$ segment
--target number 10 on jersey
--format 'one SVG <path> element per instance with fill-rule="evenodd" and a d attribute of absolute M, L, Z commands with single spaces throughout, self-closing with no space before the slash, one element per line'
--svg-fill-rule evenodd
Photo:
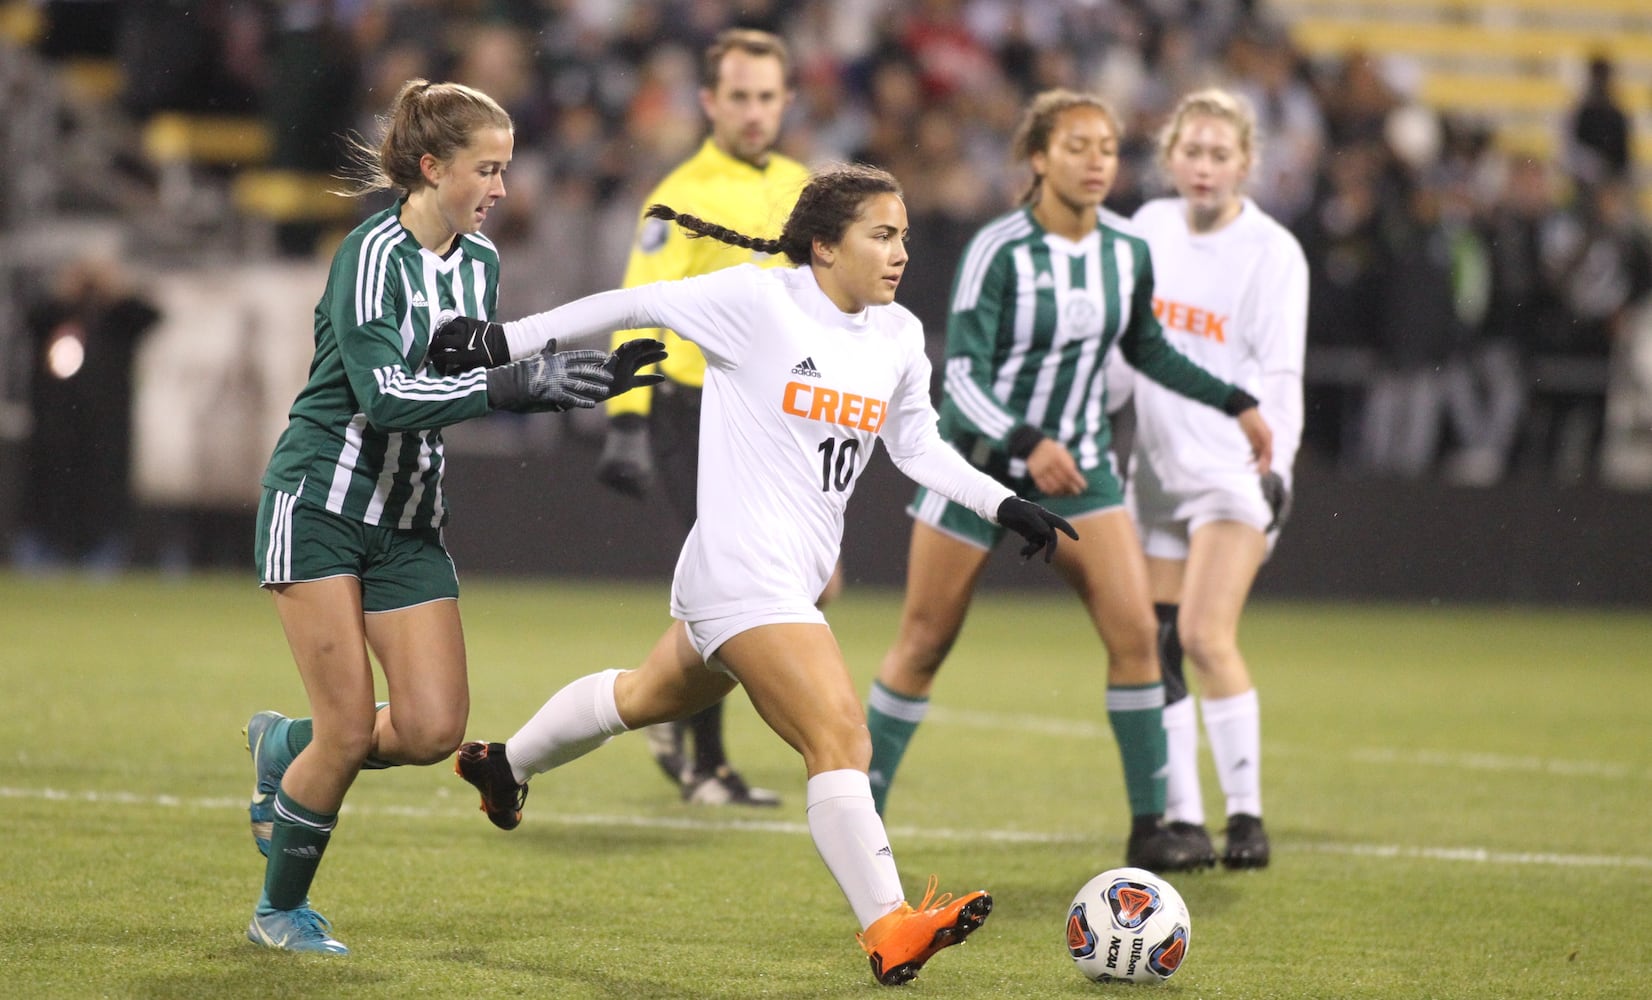
<path fill-rule="evenodd" d="M 853 438 L 841 439 L 830 437 L 821 442 L 817 450 L 821 453 L 822 492 L 843 492 L 848 489 L 854 478 L 859 447 L 859 440 Z"/>

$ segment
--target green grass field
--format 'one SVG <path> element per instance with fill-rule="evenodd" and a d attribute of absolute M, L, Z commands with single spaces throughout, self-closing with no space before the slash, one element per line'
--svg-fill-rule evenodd
<path fill-rule="evenodd" d="M 115 584 L 0 576 L 0 977 L 8 996 L 275 997 L 868 997 L 880 995 L 853 940 L 854 920 L 806 836 L 800 765 L 736 693 L 729 715 L 731 751 L 750 779 L 788 796 L 777 812 L 703 810 L 678 804 L 634 735 L 535 783 L 523 826 L 509 835 L 491 828 L 448 766 L 366 773 L 355 787 L 312 896 L 354 954 L 340 961 L 267 952 L 243 938 L 264 868 L 246 829 L 245 800 L 252 774 L 238 731 L 255 709 L 303 712 L 302 692 L 268 600 L 243 576 L 175 582 L 137 576 Z M 1652 985 L 1652 614 L 1267 603 L 1251 609 L 1243 638 L 1264 699 L 1265 791 L 1275 864 L 1263 873 L 1212 872 L 1175 878 L 1194 918 L 1190 957 L 1162 995 L 1188 998 L 1647 997 Z M 970 943 L 938 956 L 906 993 L 934 997 L 1071 997 L 1141 992 L 1085 982 L 1064 953 L 1063 921 L 1071 894 L 1097 871 L 1120 864 L 1127 821 L 1115 748 L 1102 711 L 1102 652 L 1070 596 L 982 594 L 890 801 L 890 833 L 909 893 L 937 871 L 945 888 L 991 888 L 998 908 Z M 568 678 L 639 658 L 665 622 L 665 587 L 468 582 L 464 600 L 472 678 L 471 737 L 503 739 Z M 863 689 L 896 625 L 898 594 L 855 589 L 829 613 Z M 1219 817 L 1222 804 L 1207 770 L 1207 808 Z"/>

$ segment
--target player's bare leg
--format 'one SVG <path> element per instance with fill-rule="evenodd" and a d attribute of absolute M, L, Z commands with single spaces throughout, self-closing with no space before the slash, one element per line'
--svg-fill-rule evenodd
<path fill-rule="evenodd" d="M 916 909 L 906 902 L 885 828 L 874 806 L 865 771 L 871 752 L 864 716 L 835 638 L 824 624 L 778 624 L 755 627 L 728 640 L 716 654 L 741 681 L 761 717 L 802 756 L 808 777 L 807 812 L 811 836 L 821 856 L 855 912 L 862 931 L 856 936 L 880 984 L 897 985 L 910 980 L 935 953 L 964 939 L 985 921 L 993 903 L 989 894 L 978 890 L 954 900 L 949 893 L 936 897 L 933 877 L 921 905 Z"/>

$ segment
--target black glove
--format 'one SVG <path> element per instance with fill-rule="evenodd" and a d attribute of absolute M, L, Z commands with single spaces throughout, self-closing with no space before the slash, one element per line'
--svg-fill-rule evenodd
<path fill-rule="evenodd" d="M 1271 470 L 1260 477 L 1261 491 L 1272 512 L 1272 519 L 1264 531 L 1270 532 L 1283 527 L 1291 512 L 1293 498 L 1282 478 L 1277 472 Z"/>
<path fill-rule="evenodd" d="M 1076 540 L 1080 537 L 1066 520 L 1039 505 L 1012 495 L 1002 502 L 997 511 L 997 520 L 1003 526 L 1020 534 L 1028 542 L 1019 552 L 1025 561 L 1043 549 L 1046 564 L 1052 560 L 1058 541 L 1057 530 Z"/>
<path fill-rule="evenodd" d="M 492 409 L 522 412 L 559 412 L 572 408 L 592 408 L 607 397 L 613 375 L 602 366 L 608 356 L 598 350 L 580 350 L 557 353 L 554 338 L 537 354 L 522 360 L 490 369 L 486 372 L 488 401 Z"/>
<path fill-rule="evenodd" d="M 662 362 L 667 356 L 663 343 L 654 339 L 640 338 L 623 343 L 609 355 L 603 366 L 613 377 L 609 394 L 610 398 L 640 386 L 650 386 L 663 381 L 664 376 L 657 373 L 638 374 L 639 369 Z"/>
<path fill-rule="evenodd" d="M 645 418 L 637 414 L 623 414 L 611 420 L 596 470 L 597 479 L 604 485 L 624 495 L 639 499 L 646 495 L 652 487 L 654 471 L 648 430 Z"/>
<path fill-rule="evenodd" d="M 510 363 L 510 351 L 502 324 L 461 316 L 454 316 L 439 322 L 431 337 L 426 359 L 441 375 L 449 375 L 481 367 L 490 368 Z"/>

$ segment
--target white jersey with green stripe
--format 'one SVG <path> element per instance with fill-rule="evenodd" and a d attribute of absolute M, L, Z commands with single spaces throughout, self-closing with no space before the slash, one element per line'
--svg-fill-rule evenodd
<path fill-rule="evenodd" d="M 970 240 L 955 276 L 947 333 L 941 433 L 976 466 L 1017 476 L 1024 475 L 1024 464 L 1007 458 L 1007 440 L 1014 428 L 1025 423 L 1062 442 L 1085 470 L 1109 461 L 1110 427 L 1103 362 L 1115 343 L 1132 366 L 1174 391 L 1213 406 L 1222 406 L 1233 387 L 1192 364 L 1167 343 L 1152 310 L 1153 271 L 1147 245 L 1122 217 L 1102 208 L 1096 229 L 1077 242 L 1045 230 L 1026 207 L 989 222 Z"/>
<path fill-rule="evenodd" d="M 348 235 L 333 258 L 328 280 L 315 312 L 315 352 L 307 382 L 289 411 L 289 424 L 277 442 L 261 483 L 353 520 L 396 528 L 439 527 L 446 523 L 447 509 L 441 486 L 444 461 L 440 428 L 489 412 L 484 369 L 443 377 L 424 365 L 430 333 L 444 310 L 487 319 L 496 310 L 499 260 L 495 246 L 480 234 L 461 234 L 445 256 L 423 248 L 398 219 L 399 205 L 371 216 Z"/>

